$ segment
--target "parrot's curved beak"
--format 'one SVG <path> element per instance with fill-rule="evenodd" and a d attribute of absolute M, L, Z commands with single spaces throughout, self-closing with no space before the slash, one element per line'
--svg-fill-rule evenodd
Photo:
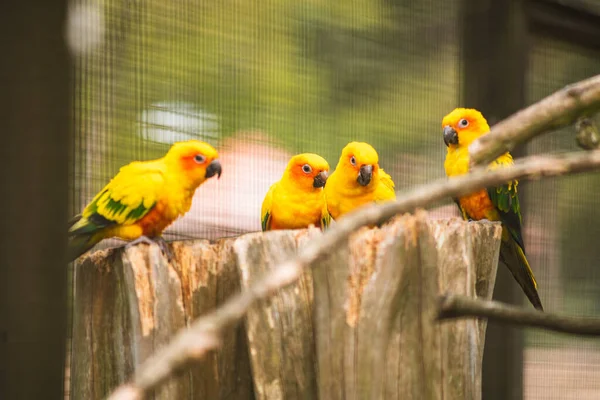
<path fill-rule="evenodd" d="M 316 188 L 321 188 L 325 186 L 328 176 L 328 172 L 326 171 L 322 171 L 314 177 L 313 183 L 313 187 Z"/>
<path fill-rule="evenodd" d="M 363 165 L 360 169 L 357 181 L 361 186 L 367 186 L 370 182 L 372 178 L 373 166 L 371 165 Z"/>
<path fill-rule="evenodd" d="M 217 175 L 219 179 L 220 178 L 222 171 L 221 165 L 218 159 L 215 159 L 210 163 L 206 169 L 206 171 L 205 178 L 209 178 L 215 175 Z"/>
<path fill-rule="evenodd" d="M 451 144 L 456 145 L 458 144 L 458 135 L 455 129 L 448 125 L 445 125 L 443 133 L 444 137 L 444 141 L 447 147 Z"/>

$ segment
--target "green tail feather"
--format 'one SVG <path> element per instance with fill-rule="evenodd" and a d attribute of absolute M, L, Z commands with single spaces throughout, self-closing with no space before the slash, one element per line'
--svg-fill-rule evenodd
<path fill-rule="evenodd" d="M 69 231 L 68 254 L 69 262 L 72 262 L 89 250 L 100 241 L 98 234 L 98 227 L 95 226 L 88 221 L 82 221 L 82 215 L 77 215 L 69 221 Z"/>
<path fill-rule="evenodd" d="M 69 262 L 72 262 L 92 248 L 96 244 L 100 241 L 95 239 L 93 234 L 81 234 L 69 237 L 68 252 Z"/>
<path fill-rule="evenodd" d="M 537 309 L 543 312 L 543 308 L 537 289 L 537 284 L 535 278 L 525 255 L 523 251 L 517 243 L 512 238 L 507 241 L 503 240 L 500 251 L 500 261 L 504 263 L 509 269 L 515 279 L 519 284 L 532 305 Z"/>

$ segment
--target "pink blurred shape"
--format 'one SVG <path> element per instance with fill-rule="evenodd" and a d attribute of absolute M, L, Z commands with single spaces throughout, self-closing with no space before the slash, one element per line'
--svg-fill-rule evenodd
<path fill-rule="evenodd" d="M 217 146 L 223 171 L 220 179 L 213 178 L 204 183 L 196 192 L 191 210 L 167 229 L 164 234 L 166 240 L 207 238 L 212 239 L 226 236 L 230 236 L 261 229 L 260 218 L 261 205 L 265 195 L 272 184 L 280 179 L 291 155 L 266 134 L 256 131 L 237 133 Z"/>

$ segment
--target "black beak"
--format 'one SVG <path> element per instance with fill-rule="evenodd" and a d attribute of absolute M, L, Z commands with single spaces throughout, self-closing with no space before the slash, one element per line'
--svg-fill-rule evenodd
<path fill-rule="evenodd" d="M 357 181 L 361 186 L 367 186 L 370 182 L 372 178 L 373 165 L 363 165 L 360 169 Z"/>
<path fill-rule="evenodd" d="M 211 162 L 206 169 L 206 171 L 205 178 L 209 178 L 215 175 L 217 175 L 219 179 L 220 178 L 222 171 L 222 169 L 219 161 L 216 159 Z"/>
<path fill-rule="evenodd" d="M 316 188 L 321 188 L 325 186 L 328 177 L 328 173 L 327 171 L 323 171 L 316 175 L 313 181 L 313 187 Z"/>
<path fill-rule="evenodd" d="M 448 125 L 444 127 L 443 135 L 444 133 L 444 141 L 447 147 L 451 144 L 456 145 L 458 144 L 458 135 L 455 129 L 454 129 Z"/>

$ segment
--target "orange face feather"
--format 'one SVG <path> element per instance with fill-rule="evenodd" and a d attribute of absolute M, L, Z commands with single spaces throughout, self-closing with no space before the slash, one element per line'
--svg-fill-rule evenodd
<path fill-rule="evenodd" d="M 221 166 L 218 160 L 218 152 L 209 144 L 196 140 L 174 143 L 165 156 L 159 159 L 146 161 L 135 161 L 121 168 L 116 176 L 98 193 L 79 215 L 74 218 L 69 229 L 69 251 L 71 259 L 74 259 L 103 239 L 115 236 L 127 240 L 133 240 L 142 235 L 157 236 L 177 218 L 189 211 L 196 188 L 209 178 L 221 174 Z"/>
<path fill-rule="evenodd" d="M 314 188 L 314 179 L 320 174 L 324 172 L 326 176 L 329 169 L 328 163 L 321 157 L 312 153 L 304 153 L 294 156 L 289 162 L 286 171 L 291 180 L 297 182 L 302 188 L 309 189 L 318 189 L 322 190 L 322 188 Z"/>
<path fill-rule="evenodd" d="M 490 130 L 489 126 L 486 120 L 480 112 L 474 109 L 461 108 L 457 108 L 444 117 L 442 121 L 442 127 L 444 131 L 444 140 L 447 146 L 447 154 L 444 166 L 448 177 L 458 176 L 468 173 L 470 162 L 468 150 L 469 145 L 475 140 Z M 459 202 L 462 208 L 475 220 L 486 219 L 494 219 L 496 216 L 495 208 L 490 199 L 485 189 L 460 198 Z"/>
<path fill-rule="evenodd" d="M 325 204 L 323 189 L 328 178 L 329 165 L 325 159 L 315 153 L 303 153 L 295 156 L 290 159 L 281 179 L 272 185 L 266 195 L 261 208 L 261 221 L 263 230 L 288 229 L 306 228 L 310 225 L 321 226 L 322 211 Z"/>
<path fill-rule="evenodd" d="M 220 178 L 221 168 L 218 159 L 218 153 L 213 147 L 206 143 L 194 139 L 189 141 L 175 143 L 171 148 L 165 157 L 165 162 L 173 167 L 180 170 L 182 177 L 189 179 L 192 186 L 196 187 L 203 182 L 207 178 L 217 174 Z"/>
<path fill-rule="evenodd" d="M 518 181 L 514 180 L 498 187 L 480 190 L 457 199 L 464 219 L 502 221 L 502 243 L 500 249 L 500 259 L 506 265 L 525 293 L 535 309 L 544 310 L 537 289 L 537 285 L 533 272 L 525 255 L 522 236 L 520 207 L 517 194 Z M 470 166 L 469 146 L 478 138 L 490 131 L 488 123 L 480 112 L 473 109 L 457 108 L 443 118 L 442 125 L 444 140 L 447 147 L 447 153 L 444 165 L 447 176 L 452 177 L 468 173 Z M 497 158 L 488 165 L 488 169 L 502 168 L 513 164 L 512 156 L 507 152 Z"/>

